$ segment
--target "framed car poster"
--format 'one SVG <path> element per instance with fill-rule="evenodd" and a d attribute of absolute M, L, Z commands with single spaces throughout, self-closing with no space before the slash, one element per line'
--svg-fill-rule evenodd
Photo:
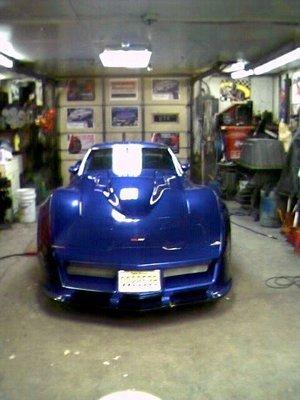
<path fill-rule="evenodd" d="M 157 132 L 152 134 L 151 141 L 157 143 L 161 143 L 166 145 L 171 148 L 174 153 L 179 153 L 180 136 L 179 133 L 170 132 L 168 133 L 159 133 Z"/>
<path fill-rule="evenodd" d="M 289 117 L 290 99 L 290 84 L 291 84 L 289 76 L 287 74 L 284 76 L 280 76 L 279 79 L 279 119 L 284 121 L 286 123 L 290 122 L 289 121 Z"/>
<path fill-rule="evenodd" d="M 135 106 L 126 107 L 122 106 L 113 106 L 115 107 L 111 107 L 111 126 L 114 127 L 138 127 L 139 125 L 139 107 Z"/>
<path fill-rule="evenodd" d="M 179 100 L 179 80 L 173 79 L 153 79 L 152 82 L 152 100 L 158 100 L 156 101 L 162 100 L 166 101 Z"/>
<path fill-rule="evenodd" d="M 152 114 L 153 123 L 179 123 L 179 114 L 177 113 L 156 113 Z"/>
<path fill-rule="evenodd" d="M 136 79 L 110 79 L 109 82 L 109 95 L 110 101 L 117 100 L 137 100 L 138 98 L 138 80 Z"/>
<path fill-rule="evenodd" d="M 68 134 L 68 150 L 69 154 L 77 154 L 83 151 L 87 150 L 95 144 L 95 135 L 93 134 Z"/>
<path fill-rule="evenodd" d="M 68 81 L 67 86 L 67 101 L 94 101 L 95 99 L 95 81 L 92 79 L 73 79 Z"/>
<path fill-rule="evenodd" d="M 93 128 L 94 126 L 94 112 L 92 108 L 67 108 L 67 129 L 69 130 L 76 129 L 80 129 Z"/>

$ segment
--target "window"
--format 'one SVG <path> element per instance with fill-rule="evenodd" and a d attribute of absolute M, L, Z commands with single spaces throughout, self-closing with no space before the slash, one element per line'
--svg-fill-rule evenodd
<path fill-rule="evenodd" d="M 175 171 L 174 164 L 171 156 L 168 149 L 162 148 L 141 148 L 140 156 L 142 157 L 142 169 L 169 170 Z M 86 162 L 85 168 L 85 172 L 92 171 L 112 169 L 113 162 L 112 158 L 113 154 L 112 148 L 104 148 L 102 149 L 92 150 Z M 128 164 L 132 163 L 129 151 L 128 156 Z M 134 156 L 138 157 L 137 152 Z"/>

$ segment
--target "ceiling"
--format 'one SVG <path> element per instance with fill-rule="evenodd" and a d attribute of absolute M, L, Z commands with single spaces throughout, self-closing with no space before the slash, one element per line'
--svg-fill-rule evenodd
<path fill-rule="evenodd" d="M 16 50 L 24 55 L 24 59 L 35 72 L 55 77 L 120 74 L 136 73 L 136 71 L 106 69 L 102 67 L 98 55 L 108 45 L 120 45 L 123 41 L 136 45 L 150 43 L 153 52 L 151 60 L 153 67 L 152 74 L 198 74 L 211 66 L 218 61 L 232 61 L 241 57 L 253 62 L 288 42 L 300 40 L 300 0 L 146 0 L 0 0 L 0 34 L 10 40 Z M 144 70 L 137 73 L 149 73 Z"/>

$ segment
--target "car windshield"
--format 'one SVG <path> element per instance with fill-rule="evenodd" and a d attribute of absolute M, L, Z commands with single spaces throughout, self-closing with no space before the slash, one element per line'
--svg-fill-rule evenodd
<path fill-rule="evenodd" d="M 113 148 L 105 148 L 92 150 L 86 161 L 84 172 L 112 169 L 115 174 L 119 175 L 134 176 L 139 175 L 142 169 L 169 170 L 175 171 L 175 169 L 171 154 L 169 153 L 168 149 L 162 148 L 143 148 L 140 146 L 124 146 L 120 145 L 119 147 L 114 146 Z"/>

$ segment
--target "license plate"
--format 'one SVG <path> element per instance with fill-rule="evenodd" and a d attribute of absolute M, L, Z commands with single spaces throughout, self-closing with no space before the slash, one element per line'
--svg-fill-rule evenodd
<path fill-rule="evenodd" d="M 160 270 L 146 271 L 129 271 L 120 270 L 118 273 L 118 292 L 129 293 L 156 292 L 161 290 L 161 277 Z"/>

